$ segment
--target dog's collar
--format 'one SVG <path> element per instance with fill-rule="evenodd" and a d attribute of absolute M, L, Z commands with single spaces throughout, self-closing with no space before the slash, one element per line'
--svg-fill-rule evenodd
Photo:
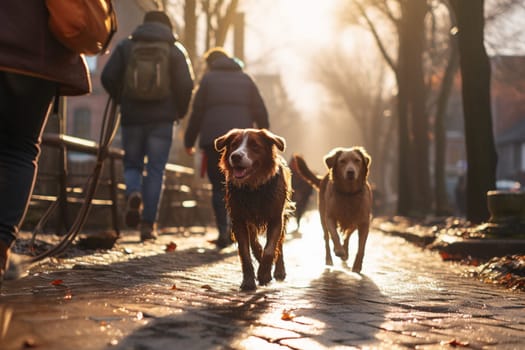
<path fill-rule="evenodd" d="M 362 188 L 359 189 L 359 190 L 352 192 L 348 192 L 342 191 L 337 188 L 335 188 L 336 192 L 339 194 L 350 197 L 362 193 L 364 189 Z"/>

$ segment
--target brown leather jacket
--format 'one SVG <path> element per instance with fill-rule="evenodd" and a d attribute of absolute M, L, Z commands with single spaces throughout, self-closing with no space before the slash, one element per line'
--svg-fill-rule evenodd
<path fill-rule="evenodd" d="M 0 70 L 15 72 L 38 77 L 57 82 L 59 94 L 68 96 L 85 94 L 91 92 L 91 83 L 87 66 L 83 57 L 72 52 L 59 43 L 48 29 L 48 13 L 44 0 L 23 1 L 19 0 L 0 0 Z"/>

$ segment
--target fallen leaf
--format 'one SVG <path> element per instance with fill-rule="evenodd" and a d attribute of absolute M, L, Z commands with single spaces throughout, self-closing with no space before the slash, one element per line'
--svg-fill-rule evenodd
<path fill-rule="evenodd" d="M 38 346 L 38 345 L 34 339 L 32 338 L 28 338 L 24 340 L 23 344 L 23 348 L 34 348 Z"/>
<path fill-rule="evenodd" d="M 449 253 L 442 251 L 440 251 L 439 254 L 443 260 L 449 260 L 451 259 L 451 255 Z"/>
<path fill-rule="evenodd" d="M 176 290 L 177 288 L 175 284 L 173 284 L 171 288 L 171 290 Z"/>
<path fill-rule="evenodd" d="M 63 280 L 59 279 L 56 279 L 52 281 L 51 284 L 57 286 L 55 285 L 59 285 L 63 284 Z"/>
<path fill-rule="evenodd" d="M 285 310 L 287 309 L 283 310 L 281 317 L 282 320 L 289 321 L 293 320 L 294 316 L 295 318 L 295 313 L 294 315 L 293 310 Z"/>
<path fill-rule="evenodd" d="M 447 252 L 443 251 L 440 251 L 439 253 L 441 257 L 444 261 L 458 261 L 462 260 L 463 256 L 462 258 L 461 254 L 451 254 Z"/>
<path fill-rule="evenodd" d="M 454 347 L 458 346 L 459 347 L 469 347 L 469 342 L 462 342 L 455 339 L 453 339 L 447 342 L 442 342 L 442 345 L 449 345 Z"/>
<path fill-rule="evenodd" d="M 209 285 L 207 284 L 200 287 L 203 289 L 210 290 L 214 289 Z"/>
<path fill-rule="evenodd" d="M 177 246 L 177 244 L 173 242 L 170 242 L 166 247 L 165 251 L 168 252 L 172 252 L 176 250 Z"/>

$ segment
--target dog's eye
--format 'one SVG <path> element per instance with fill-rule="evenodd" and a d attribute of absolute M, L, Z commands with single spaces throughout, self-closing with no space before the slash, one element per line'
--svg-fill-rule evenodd
<path fill-rule="evenodd" d="M 249 141 L 249 146 L 252 151 L 256 152 L 260 151 L 262 147 L 257 142 L 251 141 L 250 143 Z"/>
<path fill-rule="evenodd" d="M 230 147 L 233 149 L 237 148 L 240 144 L 240 141 L 236 140 L 234 140 L 233 142 L 232 140 Z"/>

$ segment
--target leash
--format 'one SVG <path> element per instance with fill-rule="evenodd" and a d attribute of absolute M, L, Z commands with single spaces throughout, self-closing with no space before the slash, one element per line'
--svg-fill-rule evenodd
<path fill-rule="evenodd" d="M 99 139 L 99 147 L 97 153 L 96 162 L 95 166 L 84 187 L 85 198 L 73 223 L 68 231 L 56 245 L 48 250 L 28 260 L 27 263 L 31 264 L 42 260 L 48 257 L 58 256 L 66 250 L 75 239 L 85 223 L 91 207 L 91 204 L 97 189 L 104 162 L 108 155 L 110 146 L 116 133 L 119 121 L 119 115 L 116 101 L 109 96 L 105 106 L 101 131 Z M 42 230 L 45 223 L 58 206 L 58 198 L 46 211 L 35 227 L 31 241 L 31 246 L 33 246 L 37 233 Z"/>

